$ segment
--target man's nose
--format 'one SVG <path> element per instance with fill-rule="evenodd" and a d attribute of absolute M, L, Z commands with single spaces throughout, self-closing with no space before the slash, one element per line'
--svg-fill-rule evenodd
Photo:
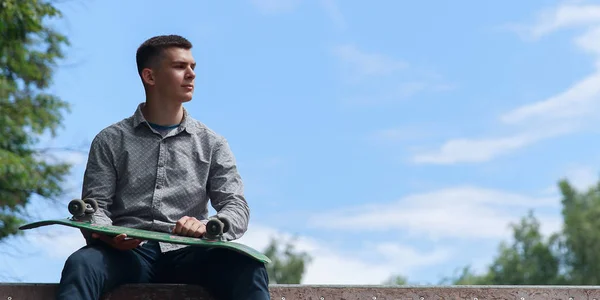
<path fill-rule="evenodd" d="M 191 79 L 195 78 L 195 74 L 194 70 L 190 69 L 189 69 L 186 75 L 187 78 L 193 78 Z"/>

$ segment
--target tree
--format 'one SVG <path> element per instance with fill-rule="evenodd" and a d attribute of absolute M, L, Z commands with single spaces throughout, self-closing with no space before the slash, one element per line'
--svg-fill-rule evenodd
<path fill-rule="evenodd" d="M 525 217 L 523 217 L 520 223 L 510 225 L 513 229 L 513 243 L 509 246 L 505 243 L 501 243 L 499 250 L 499 254 L 491 265 L 487 274 L 482 281 L 488 284 L 505 285 L 553 285 L 565 283 L 560 271 L 560 265 L 561 259 L 560 255 L 556 250 L 558 247 L 559 234 L 554 234 L 545 240 L 540 232 L 540 223 L 534 216 L 532 211 Z"/>
<path fill-rule="evenodd" d="M 311 262 L 311 258 L 306 252 L 297 252 L 292 242 L 288 242 L 281 250 L 276 238 L 271 238 L 270 243 L 264 251 L 265 255 L 270 258 L 272 262 L 266 266 L 270 282 L 270 283 L 281 284 L 300 284 L 306 269 L 306 265 Z"/>
<path fill-rule="evenodd" d="M 382 283 L 383 285 L 392 286 L 403 286 L 408 284 L 408 281 L 406 277 L 402 275 L 392 275 L 386 280 Z"/>
<path fill-rule="evenodd" d="M 558 183 L 562 196 L 562 206 L 563 226 L 562 230 L 544 239 L 540 231 L 540 224 L 531 212 L 517 224 L 512 224 L 514 242 L 510 245 L 504 242 L 500 245 L 498 254 L 494 259 L 484 274 L 476 275 L 466 267 L 460 276 L 445 280 L 454 285 L 464 284 L 479 285 L 600 285 L 600 253 L 596 250 L 600 248 L 600 182 L 585 191 L 576 191 L 566 180 L 562 180 Z"/>
<path fill-rule="evenodd" d="M 70 170 L 70 165 L 65 163 L 51 163 L 45 160 L 43 153 L 36 149 L 40 137 L 47 133 L 54 137 L 63 120 L 63 113 L 69 109 L 69 105 L 58 97 L 47 92 L 52 82 L 53 72 L 58 60 L 64 56 L 62 47 L 69 45 L 68 39 L 44 23 L 50 18 L 61 17 L 60 11 L 48 1 L 0 0 L 0 240 L 18 233 L 18 227 L 24 220 L 26 207 L 32 196 L 51 198 L 59 196 L 62 192 L 61 183 Z"/>
<path fill-rule="evenodd" d="M 540 224 L 531 210 L 528 215 L 522 218 L 518 224 L 511 224 L 513 232 L 513 240 L 511 244 L 503 242 L 499 245 L 499 252 L 487 269 L 485 274 L 475 274 L 467 267 L 463 268 L 461 273 L 457 276 L 444 279 L 444 283 L 452 285 L 548 285 L 567 284 L 566 280 L 561 270 L 562 255 L 560 251 L 560 234 L 552 234 L 548 239 L 544 239 L 540 231 Z"/>
<path fill-rule="evenodd" d="M 569 283 L 575 285 L 595 285 L 600 284 L 600 254 L 598 250 L 600 246 L 600 183 L 586 191 L 580 192 L 576 191 L 566 180 L 562 180 L 559 184 L 562 195 L 562 202 L 563 208 L 562 212 L 564 221 L 561 247 L 564 257 L 565 271 L 567 272 Z"/>
<path fill-rule="evenodd" d="M 441 285 L 480 285 L 487 284 L 486 280 L 485 275 L 478 275 L 473 272 L 469 266 L 466 266 L 458 270 L 458 274 L 448 277 L 443 278 L 440 282 Z"/>

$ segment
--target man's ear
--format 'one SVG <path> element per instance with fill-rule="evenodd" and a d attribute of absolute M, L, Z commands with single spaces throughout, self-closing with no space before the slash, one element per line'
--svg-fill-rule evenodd
<path fill-rule="evenodd" d="M 148 68 L 146 68 L 142 70 L 142 78 L 145 84 L 150 85 L 154 85 L 155 83 L 154 75 L 152 70 Z"/>

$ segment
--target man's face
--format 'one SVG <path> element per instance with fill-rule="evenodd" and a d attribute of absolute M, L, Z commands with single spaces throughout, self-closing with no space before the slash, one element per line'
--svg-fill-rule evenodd
<path fill-rule="evenodd" d="M 190 50 L 173 47 L 164 50 L 161 58 L 156 68 L 153 68 L 155 87 L 160 97 L 164 101 L 172 101 L 180 103 L 190 101 L 193 97 L 195 73 L 194 71 L 196 64 Z"/>

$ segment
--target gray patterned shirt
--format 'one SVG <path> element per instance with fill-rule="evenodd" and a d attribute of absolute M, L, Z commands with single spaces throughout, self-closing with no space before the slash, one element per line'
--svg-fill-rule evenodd
<path fill-rule="evenodd" d="M 228 217 L 231 223 L 231 230 L 224 236 L 228 240 L 240 238 L 247 229 L 250 211 L 243 193 L 243 183 L 237 169 L 235 159 L 225 138 L 217 134 L 200 122 L 192 118 L 185 109 L 180 126 L 162 135 L 148 124 L 141 111 L 144 103 L 140 103 L 132 116 L 109 126 L 98 133 L 92 143 L 84 176 L 82 198 L 92 198 L 97 200 L 100 208 L 93 217 L 93 222 L 164 232 L 171 232 L 178 220 L 184 216 L 192 216 L 206 223 L 208 216 L 208 203 L 209 199 L 218 216 Z M 169 251 L 183 247 L 182 245 L 160 243 L 162 251 Z"/>

